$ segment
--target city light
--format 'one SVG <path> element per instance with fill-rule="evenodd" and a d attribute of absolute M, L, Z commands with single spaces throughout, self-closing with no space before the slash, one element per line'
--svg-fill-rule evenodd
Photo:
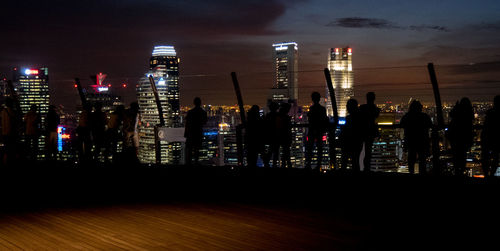
<path fill-rule="evenodd" d="M 96 89 L 100 92 L 106 92 L 110 89 L 109 88 L 105 86 L 101 86 Z"/>
<path fill-rule="evenodd" d="M 40 72 L 36 69 L 27 69 L 23 72 L 27 75 L 38 75 L 39 73 Z"/>
<path fill-rule="evenodd" d="M 298 50 L 298 44 L 294 42 L 286 42 L 282 43 L 278 43 L 271 45 L 276 48 L 274 49 L 278 51 L 284 50 L 287 50 L 289 45 L 294 45 L 294 49 L 297 50 Z"/>
<path fill-rule="evenodd" d="M 176 56 L 176 52 L 174 48 L 174 46 L 155 46 L 153 51 L 152 56 Z"/>

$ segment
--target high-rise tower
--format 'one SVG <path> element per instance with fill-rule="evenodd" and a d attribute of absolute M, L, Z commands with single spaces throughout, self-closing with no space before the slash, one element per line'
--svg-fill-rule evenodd
<path fill-rule="evenodd" d="M 31 105 L 36 105 L 41 119 L 41 128 L 42 132 L 45 128 L 45 120 L 48 110 L 50 97 L 49 92 L 49 83 L 48 68 L 44 67 L 40 68 L 33 68 L 15 67 L 13 73 L 13 77 L 17 93 L 19 97 L 19 102 L 22 113 L 25 114 L 30 110 Z M 42 134 L 39 138 L 38 146 L 39 150 L 37 156 L 38 159 L 45 159 L 45 135 Z"/>
<path fill-rule="evenodd" d="M 346 108 L 347 99 L 348 100 L 354 96 L 353 81 L 352 54 L 352 48 L 348 47 L 344 48 L 331 48 L 328 57 L 328 68 L 330 71 L 332 82 L 335 91 L 335 95 L 339 117 L 346 117 L 347 113 Z M 328 116 L 333 116 L 333 111 L 330 97 L 328 94 L 328 87 L 327 90 L 327 103 L 326 107 Z"/>
<path fill-rule="evenodd" d="M 275 82 L 273 87 L 271 90 L 271 100 L 279 103 L 288 101 L 289 100 L 298 100 L 298 45 L 294 42 L 285 42 L 273 44 L 273 56 L 275 72 Z"/>
<path fill-rule="evenodd" d="M 179 76 L 179 65 L 180 61 L 173 46 L 156 46 L 153 51 L 150 61 L 150 70 L 139 82 L 137 89 L 137 99 L 140 107 L 141 119 L 141 124 L 139 127 L 139 160 L 143 163 L 155 163 L 155 149 L 154 126 L 160 123 L 159 115 L 154 96 L 148 77 L 153 76 L 158 93 L 163 112 L 166 127 L 180 127 L 180 117 L 179 86 L 178 82 Z M 162 150 L 161 155 L 162 163 L 177 164 L 181 161 L 181 146 L 179 142 L 174 143 L 162 142 L 161 145 Z"/>

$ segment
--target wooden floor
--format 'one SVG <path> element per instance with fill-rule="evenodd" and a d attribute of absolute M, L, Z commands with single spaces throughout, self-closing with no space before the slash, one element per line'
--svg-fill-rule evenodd
<path fill-rule="evenodd" d="M 0 216 L 0 249 L 5 250 L 209 250 L 356 250 L 363 242 L 361 238 L 371 231 L 368 227 L 346 222 L 334 215 L 299 209 L 249 205 L 234 203 L 212 204 L 188 203 L 172 203 L 159 205 L 133 205 L 80 209 L 54 209 L 37 212 L 6 214 Z"/>

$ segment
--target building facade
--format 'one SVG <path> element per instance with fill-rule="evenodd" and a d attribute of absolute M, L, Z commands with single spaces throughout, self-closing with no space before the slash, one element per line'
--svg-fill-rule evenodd
<path fill-rule="evenodd" d="M 30 109 L 31 105 L 36 105 L 38 114 L 40 115 L 41 121 L 41 131 L 45 130 L 45 121 L 47 114 L 50 100 L 49 87 L 49 79 L 48 68 L 44 67 L 38 68 L 32 68 L 16 67 L 13 72 L 14 86 L 18 95 L 20 108 L 24 116 Z M 45 135 L 43 134 L 39 136 L 37 159 L 45 159 Z"/>
<path fill-rule="evenodd" d="M 270 100 L 280 103 L 291 100 L 298 101 L 298 45 L 294 42 L 284 42 L 273 44 L 273 61 L 275 73 L 275 79 L 273 87 L 270 94 Z"/>
<path fill-rule="evenodd" d="M 180 61 L 173 46 L 156 46 L 153 51 L 150 61 L 150 67 L 149 71 L 139 82 L 137 88 L 137 99 L 139 104 L 141 117 L 141 122 L 139 126 L 139 151 L 138 155 L 139 159 L 142 163 L 156 163 L 154 127 L 160 123 L 159 115 L 153 91 L 149 81 L 149 76 L 153 76 L 163 112 L 166 127 L 180 127 L 180 114 L 179 85 L 178 81 L 179 77 L 179 65 Z M 181 161 L 181 143 L 177 142 L 161 142 L 161 157 L 162 163 L 171 164 L 179 164 Z"/>
<path fill-rule="evenodd" d="M 347 101 L 354 96 L 354 87 L 353 80 L 354 82 L 352 63 L 352 48 L 348 47 L 343 48 L 331 48 L 328 57 L 328 64 L 327 66 L 330 72 L 332 82 L 335 93 L 336 102 L 339 115 L 339 117 L 344 118 L 347 114 L 346 105 Z M 329 93 L 327 87 L 326 92 L 327 102 L 326 107 L 328 116 L 333 116 L 333 109 Z"/>

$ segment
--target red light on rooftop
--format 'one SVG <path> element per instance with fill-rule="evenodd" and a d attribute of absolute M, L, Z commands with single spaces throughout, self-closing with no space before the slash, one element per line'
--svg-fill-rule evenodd
<path fill-rule="evenodd" d="M 122 84 L 122 87 L 125 88 L 127 87 L 127 84 Z"/>
<path fill-rule="evenodd" d="M 74 88 L 77 88 L 79 86 L 76 84 L 74 84 Z"/>
<path fill-rule="evenodd" d="M 111 84 L 108 84 L 108 87 L 111 87 Z"/>

